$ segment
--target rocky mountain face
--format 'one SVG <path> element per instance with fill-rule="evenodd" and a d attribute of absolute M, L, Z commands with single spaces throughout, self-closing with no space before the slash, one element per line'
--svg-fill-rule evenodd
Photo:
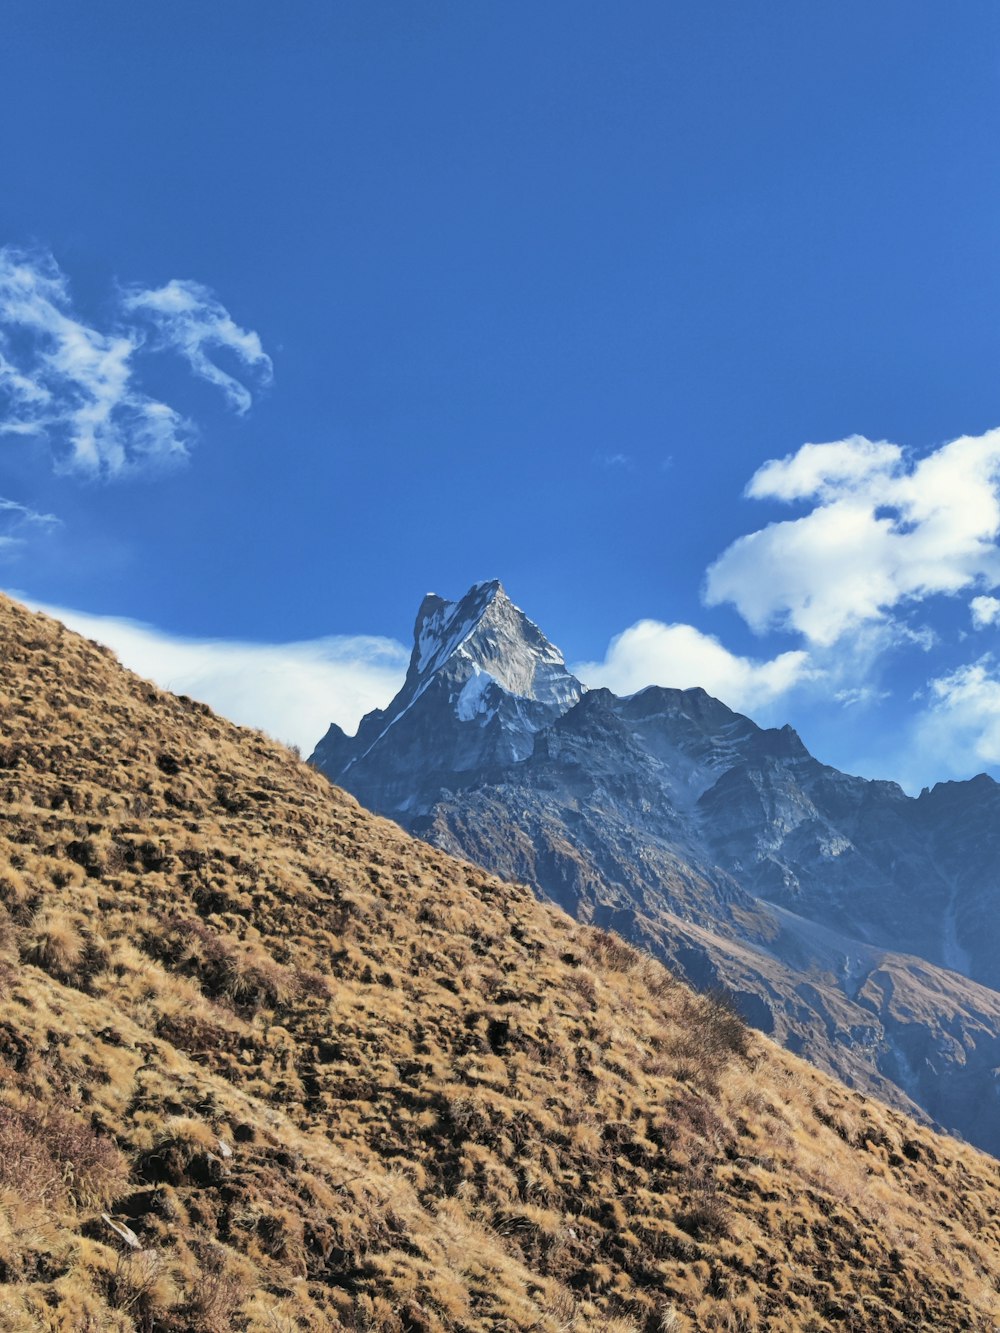
<path fill-rule="evenodd" d="M 940 785 L 911 799 L 894 783 L 853 778 L 813 758 L 792 728 L 763 729 L 702 691 L 652 687 L 623 700 L 604 690 L 586 691 L 568 672 L 560 655 L 495 582 L 478 585 L 457 604 L 429 596 L 420 610 L 407 684 L 385 713 L 369 714 L 353 739 L 333 727 L 314 752 L 313 762 L 365 804 L 433 843 L 532 888 L 582 920 L 608 926 L 657 954 L 699 986 L 722 985 L 734 994 L 750 1022 L 840 1077 L 1000 1154 L 1000 787 L 986 776 Z"/>
<path fill-rule="evenodd" d="M 371 814 L 280 745 L 124 672 L 108 652 L 0 596 L 0 1329 L 7 1333 L 606 1333 L 994 1331 L 1000 1319 L 1000 1163 L 835 1082 L 750 1029 L 714 998 L 696 995 L 651 957 Z"/>
<path fill-rule="evenodd" d="M 350 774 L 350 783 L 366 791 L 372 809 L 417 814 L 428 810 L 445 784 L 453 786 L 486 770 L 515 764 L 531 756 L 535 736 L 581 698 L 582 687 L 567 670 L 559 653 L 510 601 L 496 582 L 476 584 L 462 600 L 453 604 L 431 594 L 424 599 L 416 621 L 413 651 L 404 685 L 388 709 L 369 713 L 352 739 L 333 723 L 311 758 L 322 771 Z"/>

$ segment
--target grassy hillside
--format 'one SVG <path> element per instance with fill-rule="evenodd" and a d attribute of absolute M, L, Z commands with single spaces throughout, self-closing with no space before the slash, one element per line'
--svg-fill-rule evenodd
<path fill-rule="evenodd" d="M 720 1003 L 696 996 L 614 937 L 579 926 L 514 888 L 375 819 L 279 746 L 126 674 L 106 652 L 3 599 L 0 606 L 0 1330 L 349 1330 L 370 1333 L 585 1333 L 666 1333 L 670 1330 L 993 1330 L 1000 1321 L 1000 1165 L 843 1088 L 744 1028 Z"/>

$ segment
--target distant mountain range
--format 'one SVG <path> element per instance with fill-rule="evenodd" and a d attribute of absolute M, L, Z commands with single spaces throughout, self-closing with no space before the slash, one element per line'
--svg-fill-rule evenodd
<path fill-rule="evenodd" d="M 457 603 L 430 594 L 420 607 L 406 683 L 387 709 L 367 714 L 354 738 L 332 725 L 311 762 L 369 807 L 438 846 L 530 886 L 580 919 L 614 929 L 658 955 L 692 983 L 727 988 L 752 1023 L 839 1078 L 1000 1154 L 1000 789 L 988 776 L 942 784 L 911 799 L 896 783 L 851 777 L 813 758 L 792 728 L 763 729 L 702 691 L 651 687 L 627 698 L 581 686 L 557 650 L 495 582 L 477 584 Z"/>

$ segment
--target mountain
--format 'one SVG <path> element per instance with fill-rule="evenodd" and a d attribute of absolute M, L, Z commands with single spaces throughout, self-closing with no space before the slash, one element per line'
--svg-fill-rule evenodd
<path fill-rule="evenodd" d="M 355 739 L 335 730 L 314 751 L 313 762 L 367 805 L 444 849 L 520 882 L 583 920 L 612 928 L 654 953 L 698 986 L 724 985 L 753 1024 L 844 1080 L 1000 1155 L 1000 788 L 988 777 L 942 784 L 911 799 L 894 783 L 854 778 L 816 760 L 791 728 L 763 729 L 702 691 L 649 688 L 623 700 L 604 690 L 584 691 L 542 633 L 491 582 L 455 604 L 429 598 L 422 609 L 407 684 L 386 713 L 366 717 Z M 488 707 L 473 713 L 464 704 L 477 671 L 490 676 Z M 498 638 L 486 626 L 503 623 L 506 633 Z M 479 648 L 481 626 L 492 651 Z M 518 743 L 502 743 L 511 726 Z M 507 652 L 517 669 L 502 669 Z M 458 622 L 463 638 L 445 628 Z"/>
<path fill-rule="evenodd" d="M 839 1085 L 746 1027 L 718 1001 L 694 994 L 650 957 L 372 815 L 279 745 L 124 672 L 107 651 L 0 597 L 0 1330 L 123 1333 L 284 1333 L 312 1329 L 339 1333 L 692 1333 L 696 1330 L 992 1330 L 1000 1317 L 1000 1164 Z"/>
<path fill-rule="evenodd" d="M 313 762 L 324 770 L 350 773 L 352 782 L 370 793 L 372 804 L 382 809 L 420 811 L 434 798 L 442 783 L 521 761 L 531 755 L 535 736 L 579 699 L 583 689 L 539 630 L 509 601 L 497 581 L 475 585 L 461 601 L 452 604 L 430 593 L 421 604 L 414 631 L 414 645 L 404 685 L 386 712 L 378 709 L 365 717 L 355 737 L 350 738 L 334 723 L 313 754 Z"/>

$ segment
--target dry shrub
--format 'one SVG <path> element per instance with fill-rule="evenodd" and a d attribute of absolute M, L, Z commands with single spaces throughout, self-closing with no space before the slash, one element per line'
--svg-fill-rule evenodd
<path fill-rule="evenodd" d="M 593 973 L 588 969 L 582 969 L 569 974 L 568 983 L 589 1005 L 595 1005 L 597 1001 L 597 987 Z"/>
<path fill-rule="evenodd" d="M 108 1207 L 128 1190 L 128 1163 L 112 1139 L 98 1135 L 81 1119 L 52 1107 L 39 1107 L 28 1103 L 0 1101 L 0 1185 L 43 1203 L 65 1201 L 88 1208 Z"/>
<path fill-rule="evenodd" d="M 256 1234 L 262 1250 L 272 1258 L 281 1262 L 293 1270 L 306 1271 L 306 1263 L 304 1241 L 304 1226 L 301 1218 L 287 1209 L 265 1212 L 257 1221 Z"/>
<path fill-rule="evenodd" d="M 305 1325 L 292 1304 L 283 1300 L 280 1301 L 268 1293 L 256 1292 L 246 1308 L 247 1326 L 247 1333 L 300 1333 Z"/>
<path fill-rule="evenodd" d="M 668 1045 L 669 1052 L 684 1070 L 685 1077 L 708 1090 L 717 1091 L 719 1077 L 725 1068 L 735 1061 L 747 1062 L 752 1058 L 754 1038 L 749 1028 L 729 997 L 720 990 L 701 995 L 686 993 L 680 1006 L 680 1028 Z"/>
<path fill-rule="evenodd" d="M 226 1333 L 234 1327 L 234 1320 L 249 1297 L 252 1289 L 244 1265 L 235 1255 L 218 1245 L 207 1245 L 200 1251 L 198 1275 L 190 1281 L 194 1289 L 183 1306 L 183 1313 L 189 1322 L 186 1326 L 194 1333 Z"/>
<path fill-rule="evenodd" d="M 246 949 L 235 953 L 231 965 L 224 994 L 228 995 L 237 1006 L 281 1008 L 295 1001 L 301 993 L 300 979 L 293 970 L 277 963 L 265 952 Z"/>
<path fill-rule="evenodd" d="M 617 933 L 593 927 L 589 935 L 591 956 L 599 967 L 612 971 L 627 973 L 640 966 L 643 961 L 642 956 Z"/>
<path fill-rule="evenodd" d="M 22 957 L 24 961 L 40 967 L 58 980 L 68 982 L 77 975 L 82 967 L 86 952 L 86 942 L 73 917 L 57 908 L 46 908 L 37 918 L 28 938 L 22 943 Z"/>
<path fill-rule="evenodd" d="M 139 1154 L 136 1160 L 135 1171 L 139 1179 L 147 1183 L 159 1184 L 164 1183 L 176 1186 L 217 1184 L 226 1178 L 228 1171 L 219 1152 L 219 1137 L 204 1124 L 188 1117 L 172 1117 L 167 1120 L 152 1147 Z"/>
<path fill-rule="evenodd" d="M 152 951 L 169 965 L 196 978 L 205 994 L 212 999 L 229 1001 L 237 1009 L 279 1008 L 294 1001 L 301 993 L 301 982 L 293 969 L 280 965 L 263 949 L 223 936 L 201 921 L 174 915 L 162 922 L 160 932 L 149 941 Z"/>
<path fill-rule="evenodd" d="M 65 1195 L 62 1172 L 49 1150 L 44 1137 L 28 1115 L 0 1103 L 0 1186 L 14 1191 L 24 1198 L 34 1197 L 41 1205 L 56 1200 L 62 1201 Z"/>
<path fill-rule="evenodd" d="M 753 1037 L 751 1030 L 739 1011 L 732 997 L 724 990 L 714 990 L 705 995 L 702 1019 L 707 1046 L 727 1062 L 729 1057 L 735 1057 L 741 1061 L 749 1060 L 752 1051 Z"/>
<path fill-rule="evenodd" d="M 226 1017 L 225 1011 L 212 1012 L 215 1007 L 199 993 L 200 1009 L 183 999 L 168 997 L 160 1001 L 160 1011 L 155 1020 L 156 1035 L 180 1050 L 197 1057 L 239 1049 L 240 1031 L 230 1012 L 228 1022 L 218 1021 Z"/>
<path fill-rule="evenodd" d="M 37 892 L 20 871 L 11 865 L 0 867 L 0 901 L 14 921 L 22 924 L 31 918 L 33 905 L 37 900 Z"/>
<path fill-rule="evenodd" d="M 148 1250 L 119 1253 L 114 1269 L 107 1273 L 105 1294 L 109 1305 L 123 1314 L 131 1321 L 137 1333 L 153 1333 L 162 1326 L 163 1314 L 175 1304 L 177 1296 L 176 1289 L 164 1257 L 160 1252 Z"/>
<path fill-rule="evenodd" d="M 11 1189 L 0 1187 L 0 1292 L 4 1284 L 29 1281 L 43 1274 L 50 1277 L 68 1266 L 68 1260 L 72 1253 L 72 1244 L 55 1221 L 52 1212 L 41 1199 L 30 1200 Z"/>
<path fill-rule="evenodd" d="M 725 1201 L 712 1189 L 704 1189 L 677 1216 L 677 1224 L 699 1240 L 718 1239 L 728 1234 L 730 1213 Z"/>

